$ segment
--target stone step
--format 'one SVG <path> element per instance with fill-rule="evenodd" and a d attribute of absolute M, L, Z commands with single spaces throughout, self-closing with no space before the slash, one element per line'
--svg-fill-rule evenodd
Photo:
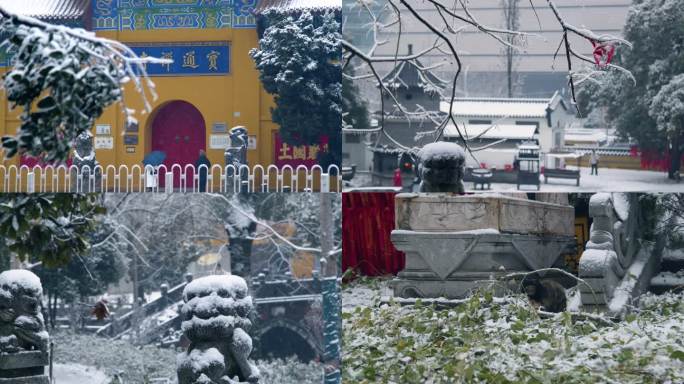
<path fill-rule="evenodd" d="M 650 291 L 656 294 L 661 294 L 667 291 L 676 290 L 680 290 L 684 289 L 684 270 L 680 270 L 676 272 L 666 271 L 661 272 L 657 275 L 652 278 L 650 284 Z"/>
<path fill-rule="evenodd" d="M 676 272 L 684 269 L 684 249 L 665 249 L 662 256 L 661 265 L 661 270 L 663 271 Z"/>

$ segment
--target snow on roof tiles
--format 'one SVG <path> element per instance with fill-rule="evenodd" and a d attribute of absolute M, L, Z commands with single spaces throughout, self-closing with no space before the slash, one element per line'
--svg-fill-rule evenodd
<path fill-rule="evenodd" d="M 383 83 L 392 88 L 396 88 L 403 87 L 407 88 L 416 86 L 426 88 L 426 90 L 433 90 L 437 91 L 446 87 L 446 82 L 436 76 L 428 70 L 419 70 L 426 67 L 416 58 L 414 61 L 403 61 L 386 75 L 382 79 Z"/>
<path fill-rule="evenodd" d="M 601 142 L 605 141 L 609 138 L 609 134 L 605 130 L 599 129 L 566 129 L 564 136 L 566 141 L 579 142 Z"/>
<path fill-rule="evenodd" d="M 453 105 L 453 112 L 454 116 L 467 117 L 484 117 L 499 118 L 503 117 L 520 118 L 545 118 L 548 107 L 553 110 L 552 104 L 557 96 L 555 94 L 552 98 L 546 99 L 520 98 L 455 98 Z M 440 102 L 440 111 L 449 113 L 449 102 Z"/>
<path fill-rule="evenodd" d="M 496 125 L 490 129 L 491 125 L 473 125 L 465 125 L 465 132 L 463 126 L 458 126 L 464 136 L 464 137 L 473 138 L 478 137 L 482 139 L 501 139 L 524 140 L 529 140 L 533 139 L 537 128 L 535 125 Z M 445 137 L 459 137 L 458 133 L 453 124 L 449 124 L 445 129 L 444 134 Z"/>
<path fill-rule="evenodd" d="M 296 12 L 308 10 L 312 11 L 341 10 L 342 6 L 342 0 L 260 0 L 255 10 L 255 13 L 260 14 L 271 10 L 284 13 L 292 12 Z"/>
<path fill-rule="evenodd" d="M 41 19 L 77 19 L 82 17 L 88 6 L 89 0 L 0 0 L 0 6 L 11 12 L 26 16 L 29 16 Z"/>

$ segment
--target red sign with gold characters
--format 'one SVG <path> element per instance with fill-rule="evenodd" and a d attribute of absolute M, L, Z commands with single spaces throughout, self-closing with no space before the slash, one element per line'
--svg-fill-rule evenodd
<path fill-rule="evenodd" d="M 329 151 L 328 138 L 327 136 L 322 136 L 320 140 L 320 144 L 295 146 L 285 143 L 278 133 L 274 133 L 274 151 L 275 165 L 279 167 L 286 165 L 294 167 L 301 165 L 308 167 L 318 164 L 318 158 L 320 153 Z"/>

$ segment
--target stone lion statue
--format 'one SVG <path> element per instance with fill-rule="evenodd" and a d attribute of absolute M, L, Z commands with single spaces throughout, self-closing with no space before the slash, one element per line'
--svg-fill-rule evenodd
<path fill-rule="evenodd" d="M 42 310 L 42 288 L 40 280 L 35 274 L 27 270 L 10 270 L 0 273 L 0 353 L 14 353 L 22 351 L 48 351 L 49 336 L 46 330 Z"/>
<path fill-rule="evenodd" d="M 181 309 L 182 330 L 191 343 L 187 351 L 178 355 L 177 369 L 179 384 L 222 384 L 257 383 L 259 379 L 259 369 L 247 360 L 252 350 L 252 341 L 248 333 L 252 324 L 248 317 L 253 308 L 252 302 L 245 280 L 235 275 L 213 275 L 194 280 L 185 287 L 183 294 L 184 303 Z"/>
<path fill-rule="evenodd" d="M 226 166 L 231 165 L 235 166 L 237 168 L 241 165 L 247 165 L 248 134 L 246 128 L 242 126 L 236 126 L 230 130 L 229 135 L 231 144 L 226 149 L 224 154 Z"/>
<path fill-rule="evenodd" d="M 101 170 L 95 168 L 99 165 L 94 149 L 93 137 L 90 131 L 84 131 L 76 137 L 74 144 L 73 165 L 77 168 L 81 175 L 81 180 L 78 180 L 76 171 L 72 169 L 72 190 L 86 193 L 100 190 L 101 176 Z M 89 179 L 91 174 L 95 175 L 94 185 L 90 184 Z"/>
<path fill-rule="evenodd" d="M 421 179 L 420 192 L 450 192 L 464 194 L 465 190 L 463 179 L 465 172 L 465 152 L 458 144 L 449 142 L 436 142 L 425 145 L 418 153 L 419 162 L 418 173 Z"/>
<path fill-rule="evenodd" d="M 92 133 L 86 130 L 79 134 L 76 138 L 74 144 L 75 149 L 73 161 L 73 164 L 81 170 L 88 165 L 90 171 L 94 171 L 94 167 L 98 165 L 95 155 Z"/>

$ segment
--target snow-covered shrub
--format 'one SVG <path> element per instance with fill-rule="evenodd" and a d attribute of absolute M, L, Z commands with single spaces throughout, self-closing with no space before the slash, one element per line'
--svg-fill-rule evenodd
<path fill-rule="evenodd" d="M 343 313 L 343 381 L 359 383 L 393 382 L 400 383 L 605 383 L 684 382 L 684 293 L 644 297 L 641 301 L 641 310 L 616 323 L 598 314 L 573 314 L 566 312 L 551 316 L 540 316 L 520 294 L 501 299 L 495 298 L 487 291 L 477 293 L 457 305 L 441 310 L 418 301 L 415 305 L 380 304 L 380 291 L 372 298 L 361 301 L 354 291 L 365 287 L 354 286 L 343 292 L 343 302 L 349 297 L 359 305 L 345 307 Z"/>
<path fill-rule="evenodd" d="M 308 363 L 303 363 L 293 357 L 283 360 L 277 359 L 270 361 L 256 361 L 261 373 L 260 383 L 297 384 L 319 384 L 323 382 L 323 374 L 324 370 L 322 364 L 313 361 Z"/>

